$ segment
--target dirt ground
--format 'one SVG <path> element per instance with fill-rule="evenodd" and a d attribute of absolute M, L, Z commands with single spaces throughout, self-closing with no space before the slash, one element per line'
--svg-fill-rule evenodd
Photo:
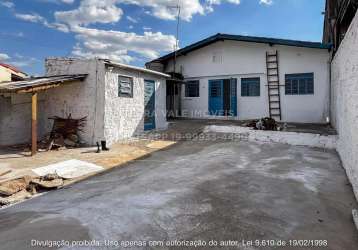
<path fill-rule="evenodd" d="M 4 148 L 0 149 L 0 169 L 6 171 L 8 168 L 11 172 L 0 177 L 0 183 L 12 179 L 25 175 L 33 175 L 32 169 L 72 159 L 80 160 L 92 163 L 104 167 L 105 169 L 109 169 L 121 165 L 138 158 L 143 157 L 153 152 L 174 144 L 172 141 L 166 141 L 138 140 L 118 143 L 111 146 L 110 151 L 103 151 L 100 153 L 96 153 L 96 147 L 65 149 L 56 151 L 40 152 L 31 158 L 28 152 L 21 151 L 9 148 Z"/>
<path fill-rule="evenodd" d="M 95 147 L 71 149 L 67 149 L 63 150 L 46 152 L 40 152 L 33 157 L 30 157 L 30 152 L 25 152 L 15 148 L 0 148 L 0 177 L 0 183 L 20 176 L 32 174 L 31 169 L 71 159 L 76 159 L 86 161 L 103 167 L 107 169 L 129 162 L 133 160 L 147 155 L 155 151 L 162 149 L 171 145 L 178 141 L 189 140 L 203 132 L 204 126 L 211 125 L 235 125 L 239 126 L 243 125 L 246 121 L 226 120 L 209 120 L 187 119 L 169 120 L 169 129 L 161 131 L 154 131 L 142 134 L 134 140 L 118 143 L 112 146 L 110 151 L 97 154 Z M 335 131 L 329 125 L 305 124 L 286 124 L 286 131 L 294 132 L 311 133 L 326 135 L 335 134 Z M 12 170 L 8 174 L 1 176 L 6 170 Z"/>

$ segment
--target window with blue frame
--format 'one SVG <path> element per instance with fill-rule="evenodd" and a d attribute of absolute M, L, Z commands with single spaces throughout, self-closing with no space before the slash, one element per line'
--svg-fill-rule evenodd
<path fill-rule="evenodd" d="M 310 95 L 314 94 L 314 73 L 306 73 L 302 74 L 286 74 L 285 77 L 285 94 L 288 95 Z"/>
<path fill-rule="evenodd" d="M 242 78 L 241 81 L 241 96 L 247 97 L 260 96 L 260 79 L 259 77 L 257 78 Z"/>
<path fill-rule="evenodd" d="M 188 81 L 185 86 L 185 97 L 199 97 L 199 81 L 197 80 L 193 81 Z"/>

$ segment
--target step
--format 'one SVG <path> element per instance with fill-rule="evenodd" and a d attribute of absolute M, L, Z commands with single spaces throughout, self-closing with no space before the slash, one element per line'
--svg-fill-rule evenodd
<path fill-rule="evenodd" d="M 270 74 L 267 76 L 271 77 L 274 76 L 278 76 L 278 74 Z"/>

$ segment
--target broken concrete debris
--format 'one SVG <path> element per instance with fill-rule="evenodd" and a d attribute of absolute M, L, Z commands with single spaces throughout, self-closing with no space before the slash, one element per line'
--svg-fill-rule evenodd
<path fill-rule="evenodd" d="M 27 176 L 2 183 L 0 183 L 0 206 L 7 205 L 26 199 L 39 192 L 63 187 L 65 183 L 65 180 L 78 178 L 87 175 L 104 170 L 104 168 L 91 163 L 73 159 L 71 160 L 61 162 L 43 167 L 38 168 L 31 170 L 39 177 Z"/>
<path fill-rule="evenodd" d="M 26 189 L 31 180 L 31 177 L 29 176 L 24 176 L 24 177 L 10 181 L 5 182 L 0 184 L 0 196 L 10 196 L 22 190 Z"/>
<path fill-rule="evenodd" d="M 38 190 L 47 190 L 62 187 L 64 184 L 64 180 L 57 175 L 51 174 L 41 177 L 36 177 L 36 178 L 29 176 L 25 176 L 21 178 L 13 180 L 8 181 L 0 184 L 0 206 L 7 205 L 18 202 L 22 200 L 30 198 L 32 195 L 36 194 Z"/>
<path fill-rule="evenodd" d="M 9 205 L 26 199 L 31 198 L 32 195 L 24 189 L 8 197 L 0 197 L 0 206 Z"/>
<path fill-rule="evenodd" d="M 48 174 L 42 177 L 33 179 L 31 182 L 33 184 L 39 188 L 51 189 L 61 187 L 64 185 L 64 180 L 56 174 Z"/>

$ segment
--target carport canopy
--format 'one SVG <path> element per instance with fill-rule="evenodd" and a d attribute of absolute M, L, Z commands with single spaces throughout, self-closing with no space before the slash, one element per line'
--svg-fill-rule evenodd
<path fill-rule="evenodd" d="M 0 94 L 11 94 L 32 93 L 32 116 L 31 149 L 32 155 L 35 155 L 37 151 L 37 93 L 51 88 L 55 88 L 60 86 L 64 84 L 73 83 L 73 82 L 82 81 L 86 78 L 87 74 L 76 74 L 72 75 L 61 75 L 47 76 L 31 78 L 25 80 L 0 83 Z"/>

